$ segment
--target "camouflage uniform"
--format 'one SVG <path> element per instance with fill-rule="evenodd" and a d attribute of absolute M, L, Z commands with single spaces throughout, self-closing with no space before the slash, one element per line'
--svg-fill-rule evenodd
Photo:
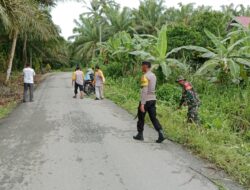
<path fill-rule="evenodd" d="M 180 106 L 184 105 L 188 106 L 188 113 L 187 115 L 189 124 L 195 122 L 193 123 L 199 124 L 198 109 L 200 105 L 200 101 L 197 94 L 194 90 L 192 86 L 189 82 L 185 82 L 183 85 L 183 91 L 181 100 L 180 105 Z"/>

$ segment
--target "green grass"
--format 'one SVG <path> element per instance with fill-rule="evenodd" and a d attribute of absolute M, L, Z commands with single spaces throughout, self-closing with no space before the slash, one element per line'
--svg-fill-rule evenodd
<path fill-rule="evenodd" d="M 13 103 L 10 103 L 4 106 L 0 106 L 0 119 L 1 119 L 9 115 L 14 108 L 16 107 L 17 103 L 15 102 L 11 102 Z"/>
<path fill-rule="evenodd" d="M 238 96 L 234 96 L 230 99 L 225 95 L 218 96 L 222 92 L 210 93 L 211 88 L 207 93 L 201 94 L 203 104 L 201 108 L 200 113 L 203 125 L 200 127 L 186 124 L 186 109 L 176 110 L 177 102 L 175 103 L 178 93 L 180 97 L 180 91 L 174 87 L 160 93 L 166 92 L 165 96 L 168 101 L 162 99 L 161 97 L 157 107 L 159 120 L 164 127 L 164 130 L 168 138 L 174 141 L 182 144 L 189 148 L 196 154 L 216 164 L 220 168 L 224 169 L 227 173 L 240 183 L 246 186 L 250 186 L 250 150 L 248 114 L 248 107 L 247 105 L 243 111 L 239 108 L 244 107 L 244 103 Z M 134 115 L 136 114 L 139 98 L 139 90 L 136 89 L 135 79 L 131 78 L 132 79 L 120 79 L 115 81 L 108 79 L 109 82 L 106 87 L 105 90 L 106 97 L 110 99 Z M 239 118 L 231 117 L 238 114 Z M 161 91 L 162 86 L 157 88 Z M 238 94 L 236 89 L 234 94 Z"/>

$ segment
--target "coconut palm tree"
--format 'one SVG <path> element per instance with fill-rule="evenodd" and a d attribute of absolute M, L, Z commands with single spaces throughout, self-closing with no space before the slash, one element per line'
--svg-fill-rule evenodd
<path fill-rule="evenodd" d="M 99 42 L 99 37 L 100 29 L 96 24 L 95 20 L 89 18 L 85 18 L 82 14 L 80 17 L 80 21 L 76 21 L 77 26 L 74 30 L 75 35 L 70 38 L 73 39 L 74 39 L 74 43 L 72 45 L 73 50 L 74 48 L 75 55 L 81 59 L 81 60 L 85 59 L 89 61 L 93 56 L 94 58 L 97 50 L 97 45 Z"/>
<path fill-rule="evenodd" d="M 110 36 L 118 32 L 123 31 L 129 31 L 133 21 L 132 22 L 133 17 L 132 12 L 129 8 L 123 8 L 121 12 L 119 7 L 108 7 L 104 9 L 105 15 L 109 29 Z"/>
<path fill-rule="evenodd" d="M 7 63 L 8 66 L 6 78 L 6 84 L 9 80 L 12 69 L 12 65 L 15 53 L 17 41 L 19 34 L 23 34 L 26 30 L 27 31 L 33 30 L 36 34 L 37 37 L 44 38 L 45 40 L 49 38 L 54 35 L 54 30 L 51 26 L 51 22 L 49 22 L 48 16 L 44 12 L 40 10 L 38 5 L 35 1 L 31 0 L 0 0 L 0 18 L 2 22 L 12 41 L 11 50 L 10 48 L 9 57 Z"/>
<path fill-rule="evenodd" d="M 143 34 L 156 34 L 159 28 L 160 29 L 166 22 L 164 11 L 165 9 L 163 5 L 164 1 L 162 0 L 144 0 L 146 1 L 141 1 L 139 8 L 139 10 L 134 10 L 133 13 L 134 11 L 135 20 L 134 27 L 137 32 Z"/>

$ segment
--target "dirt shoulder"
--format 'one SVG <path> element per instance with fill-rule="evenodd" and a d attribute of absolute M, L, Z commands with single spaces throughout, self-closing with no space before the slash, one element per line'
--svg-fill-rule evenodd
<path fill-rule="evenodd" d="M 23 95 L 23 77 L 21 73 L 16 73 L 12 75 L 9 85 L 5 85 L 4 83 L 5 79 L 5 74 L 0 73 L 0 119 L 5 117 L 22 101 Z M 37 74 L 35 78 L 35 87 L 36 87 L 49 76 L 50 76 L 54 73 L 48 73 L 44 74 Z"/>

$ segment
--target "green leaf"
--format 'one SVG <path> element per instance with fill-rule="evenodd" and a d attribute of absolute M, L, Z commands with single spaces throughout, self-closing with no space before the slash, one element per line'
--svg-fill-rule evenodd
<path fill-rule="evenodd" d="M 239 58 L 237 58 L 234 60 L 240 64 L 250 67 L 250 61 L 245 59 Z"/>
<path fill-rule="evenodd" d="M 138 56 L 142 59 L 148 59 L 153 61 L 154 59 L 155 61 L 155 57 L 153 57 L 150 53 L 140 50 L 136 51 L 129 52 L 129 54 L 136 56 Z"/>
<path fill-rule="evenodd" d="M 187 50 L 196 51 L 202 53 L 209 53 L 211 55 L 215 55 L 214 53 L 207 49 L 199 46 L 195 46 L 189 45 L 191 46 L 182 46 L 174 49 L 168 53 L 167 53 L 166 57 L 169 57 L 171 54 L 176 53 L 184 49 Z"/>
<path fill-rule="evenodd" d="M 240 73 L 240 67 L 237 63 L 232 60 L 228 60 L 230 72 L 234 79 L 239 79 Z"/>
<path fill-rule="evenodd" d="M 169 66 L 175 65 L 176 66 L 180 68 L 181 69 L 186 70 L 184 71 L 188 70 L 188 66 L 185 64 L 176 59 L 166 59 L 166 61 L 167 61 Z"/>
<path fill-rule="evenodd" d="M 165 26 L 164 25 L 159 33 L 156 47 L 158 54 L 159 52 L 159 57 L 160 59 L 164 59 L 167 51 L 167 27 Z"/>
<path fill-rule="evenodd" d="M 204 30 L 206 34 L 211 40 L 215 46 L 218 51 L 219 51 L 221 55 L 227 52 L 227 49 L 226 48 L 220 40 L 216 36 L 206 29 Z"/>
<path fill-rule="evenodd" d="M 208 59 L 211 59 L 216 57 L 216 54 L 212 52 L 207 52 L 203 54 L 200 56 L 200 57 Z"/>
<path fill-rule="evenodd" d="M 162 62 L 160 65 L 162 69 L 162 71 L 166 79 L 170 78 L 169 77 L 172 73 L 171 69 L 167 64 Z"/>
<path fill-rule="evenodd" d="M 194 74 L 197 75 L 203 75 L 207 73 L 207 72 L 212 70 L 216 68 L 215 67 L 219 65 L 219 62 L 216 60 L 210 60 L 206 62 L 197 70 L 198 71 Z"/>
<path fill-rule="evenodd" d="M 242 43 L 250 39 L 250 36 L 248 36 L 244 38 L 237 41 L 228 48 L 228 51 L 229 53 L 234 50 L 234 48 L 241 44 Z"/>

